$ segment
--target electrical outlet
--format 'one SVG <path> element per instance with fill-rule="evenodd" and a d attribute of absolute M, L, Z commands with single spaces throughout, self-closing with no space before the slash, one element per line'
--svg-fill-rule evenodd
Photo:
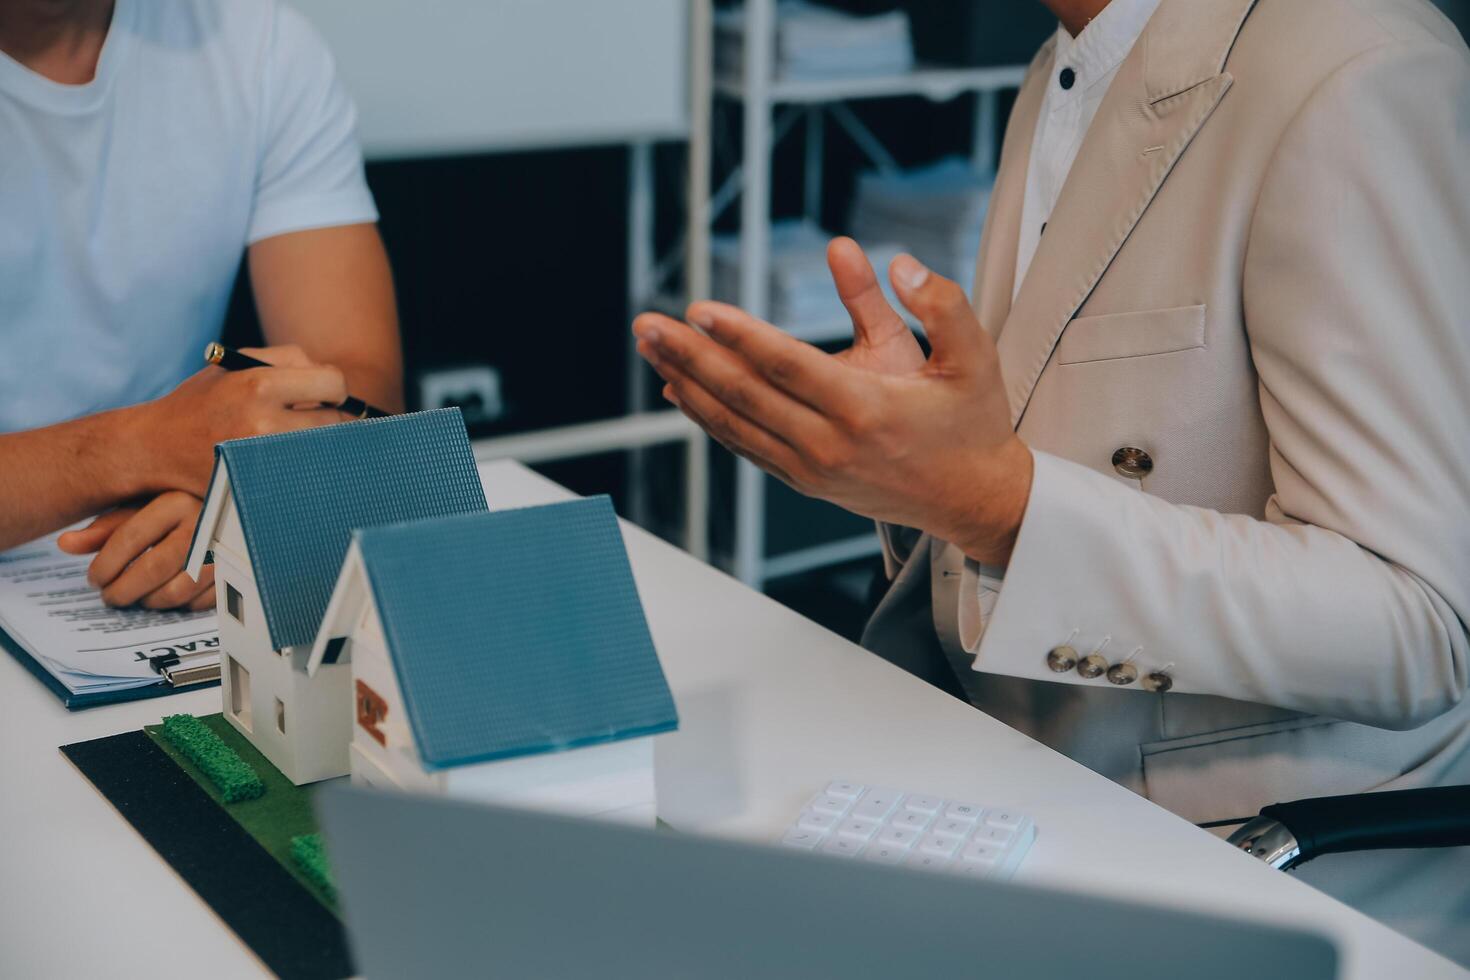
<path fill-rule="evenodd" d="M 467 426 L 495 422 L 505 415 L 505 406 L 502 394 L 500 372 L 492 366 L 482 364 L 449 369 L 425 371 L 419 377 L 419 405 L 424 410 L 451 407 L 461 408 Z"/>

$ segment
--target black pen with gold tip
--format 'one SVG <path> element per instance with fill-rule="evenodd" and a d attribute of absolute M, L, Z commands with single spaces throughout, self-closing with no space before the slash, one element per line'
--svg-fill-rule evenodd
<path fill-rule="evenodd" d="M 216 342 L 210 342 L 205 348 L 205 359 L 207 363 L 218 366 L 228 371 L 236 371 L 273 366 L 268 363 Z M 368 404 L 362 400 L 349 395 L 347 399 L 335 407 L 340 411 L 360 419 L 364 418 L 387 417 L 390 413 Z"/>

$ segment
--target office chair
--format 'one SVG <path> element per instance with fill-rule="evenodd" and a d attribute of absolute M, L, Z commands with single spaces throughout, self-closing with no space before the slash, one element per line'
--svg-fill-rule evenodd
<path fill-rule="evenodd" d="M 1267 806 L 1230 836 L 1228 842 L 1280 870 L 1289 870 L 1319 855 L 1376 849 L 1470 846 L 1470 786 L 1439 787 L 1316 798 Z"/>

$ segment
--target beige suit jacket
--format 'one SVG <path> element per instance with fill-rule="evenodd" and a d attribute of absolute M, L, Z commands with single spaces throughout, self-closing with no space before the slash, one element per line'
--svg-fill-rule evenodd
<path fill-rule="evenodd" d="M 1164 0 L 1104 98 L 1017 296 L 1011 300 L 1028 157 L 1043 92 L 1055 72 L 1049 43 L 1033 62 L 1011 117 L 979 260 L 975 309 L 997 341 L 1015 423 L 1037 462 L 1028 510 L 991 620 L 981 623 L 975 567 L 953 546 L 906 529 L 884 528 L 892 585 L 869 626 L 864 644 L 921 675 L 959 677 L 975 705 L 1195 822 L 1253 815 L 1263 804 L 1308 796 L 1470 781 L 1470 635 L 1470 58 L 1452 25 L 1419 0 Z M 1173 679 L 1165 695 L 1049 669 L 1047 652 L 1065 642 Z M 1113 453 L 1124 446 L 1145 450 L 1154 466 L 1140 481 L 1115 471 Z"/>

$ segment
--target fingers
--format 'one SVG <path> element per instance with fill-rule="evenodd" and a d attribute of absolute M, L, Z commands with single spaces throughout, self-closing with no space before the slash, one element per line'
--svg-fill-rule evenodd
<path fill-rule="evenodd" d="M 827 253 L 828 264 L 840 299 L 851 317 L 856 341 L 860 344 L 877 345 L 899 332 L 908 333 L 908 327 L 889 303 L 882 290 L 871 264 L 860 246 L 852 238 L 840 237 L 829 242 Z"/>
<path fill-rule="evenodd" d="M 214 603 L 214 566 L 205 564 L 201 573 L 200 580 L 196 582 L 183 572 L 178 573 L 164 585 L 138 600 L 138 604 L 146 608 L 159 609 L 187 608 L 193 610 L 212 607 Z"/>
<path fill-rule="evenodd" d="M 240 352 L 275 366 L 300 368 L 316 366 L 315 362 L 297 345 L 279 345 L 257 348 L 242 348 Z"/>
<path fill-rule="evenodd" d="M 284 407 L 305 404 L 318 404 L 337 405 L 344 401 L 348 394 L 344 376 L 339 369 L 330 366 L 301 367 L 287 367 L 251 370 L 240 374 L 241 382 L 255 395 Z"/>
<path fill-rule="evenodd" d="M 148 609 L 162 610 L 186 607 L 200 592 L 199 585 L 184 572 L 178 572 L 168 579 L 165 584 L 145 594 L 127 604 L 135 604 Z"/>
<path fill-rule="evenodd" d="M 963 289 L 952 281 L 933 273 L 912 256 L 900 254 L 890 266 L 890 278 L 901 301 L 922 323 L 933 350 L 931 364 L 955 370 L 974 370 L 981 358 L 993 352 L 993 346 L 984 332 Z"/>
<path fill-rule="evenodd" d="M 157 497 L 117 527 L 89 567 L 88 580 L 93 586 L 103 590 L 103 598 L 111 604 L 124 605 L 161 586 L 175 573 L 182 570 L 188 541 L 202 505 L 196 497 L 180 492 L 170 492 Z M 119 578 L 148 551 L 167 539 L 172 533 L 185 536 L 175 567 L 165 570 L 158 563 L 173 560 L 171 556 L 159 556 L 149 561 L 153 582 L 139 592 L 137 578 L 128 583 L 126 588 L 116 588 Z"/>
<path fill-rule="evenodd" d="M 95 552 L 104 545 L 116 529 L 137 513 L 137 508 L 123 507 L 106 513 L 94 519 L 87 527 L 63 533 L 57 540 L 58 547 L 65 553 L 80 555 Z"/>
<path fill-rule="evenodd" d="M 179 525 L 180 513 L 172 502 L 173 494 L 164 494 L 150 502 L 115 530 L 89 567 L 87 581 L 96 588 L 105 589 L 141 554 L 165 537 Z"/>
<path fill-rule="evenodd" d="M 675 375 L 690 378 L 730 410 L 794 444 L 803 440 L 823 438 L 827 427 L 823 419 L 808 407 L 774 387 L 745 361 L 735 354 L 676 321 L 654 314 L 646 314 L 635 323 L 635 332 L 640 338 L 637 351 L 668 381 L 675 381 Z"/>
<path fill-rule="evenodd" d="M 186 603 L 198 593 L 197 584 L 182 573 L 192 535 L 192 527 L 178 526 L 132 561 L 125 569 L 102 590 L 102 598 L 108 604 L 114 606 L 128 606 L 139 602 L 154 592 L 162 593 L 161 604 L 153 608 L 172 607 Z"/>
<path fill-rule="evenodd" d="M 713 438 L 732 452 L 747 459 L 786 482 L 795 485 L 790 475 L 799 467 L 799 457 L 791 446 L 732 411 L 693 380 L 672 367 L 664 395 Z"/>
<path fill-rule="evenodd" d="M 739 355 L 773 386 L 824 415 L 843 413 L 862 403 L 864 394 L 859 375 L 830 355 L 731 305 L 714 302 L 698 302 L 688 309 L 689 321 L 702 329 L 720 345 Z"/>

